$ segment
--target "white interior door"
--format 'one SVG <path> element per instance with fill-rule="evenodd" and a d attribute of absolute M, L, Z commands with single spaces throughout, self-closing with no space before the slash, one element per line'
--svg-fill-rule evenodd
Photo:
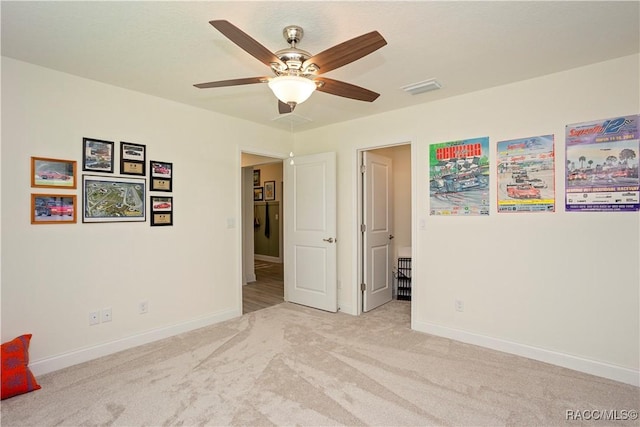
<path fill-rule="evenodd" d="M 285 212 L 285 283 L 285 300 L 296 303 L 332 312 L 337 312 L 336 187 L 336 158 L 334 152 L 295 157 L 294 166 L 285 161 L 284 178 Z"/>
<path fill-rule="evenodd" d="M 391 241 L 393 237 L 393 211 L 391 206 L 393 186 L 392 159 L 369 152 L 363 152 L 363 159 L 364 168 L 363 177 L 363 215 L 364 225 L 363 242 L 364 264 L 363 268 L 365 288 L 363 295 L 363 311 L 369 311 L 387 302 L 391 301 L 393 288 L 392 281 L 392 258 Z"/>

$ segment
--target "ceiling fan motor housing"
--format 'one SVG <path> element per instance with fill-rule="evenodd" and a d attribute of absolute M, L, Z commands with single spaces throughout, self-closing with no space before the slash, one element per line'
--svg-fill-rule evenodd
<path fill-rule="evenodd" d="M 302 28 L 298 26 L 293 25 L 283 28 L 283 35 L 285 39 L 290 45 L 295 46 L 295 44 L 299 43 L 303 37 L 304 33 Z"/>
<path fill-rule="evenodd" d="M 309 64 L 303 68 L 304 62 L 312 56 L 309 52 L 297 48 L 296 44 L 300 42 L 304 34 L 303 29 L 298 26 L 291 25 L 283 28 L 283 35 L 290 47 L 275 52 L 275 54 L 285 65 L 285 67 L 278 63 L 271 64 L 273 71 L 278 75 L 296 75 L 308 77 L 317 71 L 315 64 Z"/>

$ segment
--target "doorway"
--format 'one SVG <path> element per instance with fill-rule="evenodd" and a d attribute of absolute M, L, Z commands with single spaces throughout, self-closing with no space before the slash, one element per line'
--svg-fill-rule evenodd
<path fill-rule="evenodd" d="M 284 302 L 284 274 L 282 206 L 283 172 L 283 160 L 279 158 L 241 152 L 242 180 L 241 190 L 242 212 L 242 313 L 244 314 Z"/>
<path fill-rule="evenodd" d="M 358 295 L 358 312 L 365 312 L 392 300 L 411 301 L 410 276 L 412 234 L 411 145 L 410 143 L 396 145 L 358 151 L 358 156 L 360 176 L 358 182 L 359 201 L 358 220 L 361 226 L 358 232 L 358 267 L 359 283 L 363 284 Z"/>

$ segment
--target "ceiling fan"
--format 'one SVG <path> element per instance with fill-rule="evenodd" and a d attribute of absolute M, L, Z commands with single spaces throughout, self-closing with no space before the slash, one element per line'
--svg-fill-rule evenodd
<path fill-rule="evenodd" d="M 292 112 L 297 105 L 305 101 L 316 90 L 330 94 L 362 101 L 371 102 L 378 98 L 379 94 L 364 88 L 344 82 L 324 77 L 318 77 L 322 74 L 350 63 L 371 53 L 387 44 L 386 40 L 375 30 L 332 47 L 316 55 L 312 55 L 296 46 L 303 37 L 303 28 L 296 26 L 288 26 L 283 29 L 283 36 L 291 46 L 273 53 L 241 30 L 226 20 L 214 20 L 209 23 L 225 36 L 252 56 L 271 68 L 276 77 L 254 77 L 195 84 L 197 88 L 212 88 L 259 83 L 267 83 L 278 99 L 278 109 L 280 114 Z"/>

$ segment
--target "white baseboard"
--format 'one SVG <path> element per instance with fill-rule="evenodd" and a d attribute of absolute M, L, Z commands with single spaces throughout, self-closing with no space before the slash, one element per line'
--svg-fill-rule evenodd
<path fill-rule="evenodd" d="M 427 322 L 414 321 L 411 327 L 415 330 L 450 339 L 524 357 L 609 379 L 640 387 L 640 371 L 622 367 L 567 354 L 486 336 Z"/>
<path fill-rule="evenodd" d="M 352 307 L 351 305 L 339 304 L 339 309 L 338 307 L 339 312 L 352 315 L 356 315 L 358 314 L 354 312 Z"/>
<path fill-rule="evenodd" d="M 185 322 L 170 326 L 151 330 L 131 336 L 113 341 L 89 347 L 76 350 L 59 355 L 35 361 L 30 362 L 29 367 L 35 376 L 41 375 L 111 354 L 128 349 L 183 333 L 230 319 L 243 315 L 238 309 L 232 309 L 205 316 Z"/>

